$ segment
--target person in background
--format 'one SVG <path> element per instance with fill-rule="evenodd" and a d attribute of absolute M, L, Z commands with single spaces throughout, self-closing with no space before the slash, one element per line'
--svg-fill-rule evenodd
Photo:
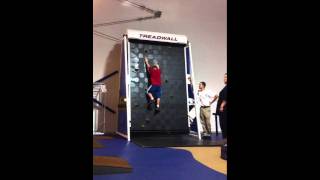
<path fill-rule="evenodd" d="M 206 83 L 204 82 L 200 82 L 199 85 L 199 89 L 197 94 L 199 98 L 200 110 L 200 117 L 203 130 L 202 135 L 204 137 L 210 137 L 211 131 L 211 125 L 210 121 L 211 115 L 211 104 L 216 101 L 216 100 L 218 97 L 214 95 L 205 89 L 206 87 Z"/>
<path fill-rule="evenodd" d="M 225 84 L 224 88 L 220 91 L 218 100 L 216 110 L 216 112 L 219 116 L 220 121 L 220 125 L 222 133 L 223 139 L 227 139 L 227 73 L 225 73 L 224 78 L 224 84 Z"/>

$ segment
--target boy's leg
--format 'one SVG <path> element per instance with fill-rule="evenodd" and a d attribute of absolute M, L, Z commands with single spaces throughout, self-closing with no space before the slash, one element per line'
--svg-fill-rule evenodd
<path fill-rule="evenodd" d="M 158 99 L 156 101 L 156 111 L 159 112 L 160 110 L 160 103 L 161 91 L 161 87 L 157 87 L 156 90 L 155 95 L 156 97 L 154 98 Z"/>
<path fill-rule="evenodd" d="M 153 88 L 155 88 L 151 85 L 147 90 L 147 95 L 149 99 L 147 108 L 148 110 L 152 110 L 152 105 L 154 101 L 154 97 L 152 93 L 153 92 Z"/>
<path fill-rule="evenodd" d="M 149 98 L 152 102 L 154 99 L 154 98 L 152 94 L 152 93 L 149 92 L 148 95 Z"/>

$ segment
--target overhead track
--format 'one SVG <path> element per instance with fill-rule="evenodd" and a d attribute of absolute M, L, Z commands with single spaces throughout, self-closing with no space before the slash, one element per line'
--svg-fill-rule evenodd
<path fill-rule="evenodd" d="M 119 1 L 127 4 L 140 9 L 141 10 L 145 11 L 152 14 L 152 16 L 148 16 L 135 18 L 131 19 L 124 20 L 120 20 L 111 22 L 108 22 L 96 24 L 93 25 L 93 28 L 108 26 L 118 24 L 127 23 L 137 21 L 139 21 L 151 19 L 160 18 L 162 13 L 161 11 L 151 10 L 153 9 L 148 8 L 143 5 L 138 4 L 127 0 L 117 0 Z"/>

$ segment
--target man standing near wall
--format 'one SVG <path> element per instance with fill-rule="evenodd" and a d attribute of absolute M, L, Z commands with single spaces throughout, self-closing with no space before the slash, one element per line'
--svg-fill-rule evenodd
<path fill-rule="evenodd" d="M 145 63 L 147 67 L 148 72 L 150 77 L 150 81 L 151 85 L 149 86 L 147 90 L 147 94 L 149 98 L 148 109 L 150 109 L 152 104 L 152 103 L 156 102 L 156 107 L 155 111 L 158 112 L 160 112 L 160 107 L 161 89 L 161 70 L 157 61 L 155 59 L 152 66 L 150 65 L 147 57 L 145 57 Z"/>
<path fill-rule="evenodd" d="M 211 115 L 211 105 L 218 97 L 214 95 L 205 89 L 206 85 L 206 83 L 204 82 L 200 82 L 199 85 L 198 95 L 199 99 L 200 109 L 200 117 L 203 131 L 202 135 L 203 137 L 207 137 L 210 136 L 211 132 L 211 125 L 210 121 Z"/>

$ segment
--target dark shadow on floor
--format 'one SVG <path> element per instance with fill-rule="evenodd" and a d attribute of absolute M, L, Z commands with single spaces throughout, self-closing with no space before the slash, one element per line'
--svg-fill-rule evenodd
<path fill-rule="evenodd" d="M 145 136 L 140 135 L 132 138 L 132 141 L 136 144 L 142 147 L 195 147 L 200 146 L 207 147 L 216 146 L 220 146 L 222 145 L 224 141 L 222 139 L 221 135 L 215 136 L 217 135 L 211 135 L 211 138 L 207 138 L 200 140 L 199 141 L 198 137 L 186 134 L 185 135 L 181 134 L 171 135 L 160 135 L 162 134 L 154 135 L 155 134 L 151 135 L 146 134 Z"/>

